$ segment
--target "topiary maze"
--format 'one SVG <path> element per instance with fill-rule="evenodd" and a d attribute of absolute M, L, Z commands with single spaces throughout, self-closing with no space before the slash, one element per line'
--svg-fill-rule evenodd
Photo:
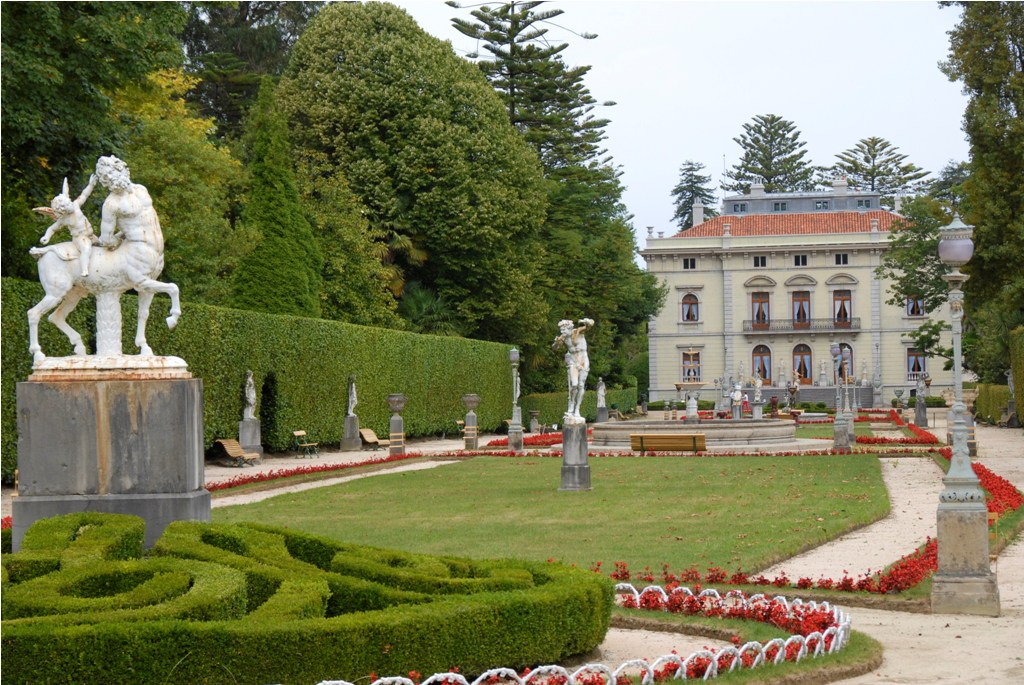
<path fill-rule="evenodd" d="M 564 566 L 511 560 L 486 561 L 433 557 L 355 545 L 256 524 L 224 525 L 177 522 L 170 525 L 152 550 L 143 555 L 144 522 L 137 517 L 83 512 L 39 521 L 27 530 L 20 553 L 3 555 L 2 598 L 2 653 L 5 683 L 314 683 L 327 679 L 355 680 L 369 675 L 443 671 L 456 666 L 462 673 L 478 673 L 496 665 L 522 667 L 551 662 L 592 649 L 603 640 L 611 616 L 612 585 L 600 575 Z"/>

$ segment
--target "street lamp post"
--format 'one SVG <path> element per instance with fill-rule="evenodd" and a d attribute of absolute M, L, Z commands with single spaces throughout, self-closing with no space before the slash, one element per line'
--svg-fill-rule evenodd
<path fill-rule="evenodd" d="M 842 364 L 842 350 L 838 342 L 834 342 L 830 348 L 834 366 L 834 383 L 836 388 L 834 421 L 833 425 L 834 435 L 833 449 L 842 454 L 851 452 L 850 427 L 847 423 L 845 411 L 843 411 L 840 378 L 840 364 Z"/>
<path fill-rule="evenodd" d="M 998 616 L 1000 609 L 996 577 L 989 565 L 988 519 L 985 495 L 971 466 L 967 442 L 966 407 L 963 400 L 961 343 L 964 295 L 961 286 L 969 277 L 959 271 L 959 267 L 968 262 L 973 254 L 972 227 L 964 224 L 957 215 L 953 221 L 940 229 L 939 256 L 943 264 L 954 269 L 943 277 L 950 289 L 949 302 L 952 324 L 953 366 L 955 398 L 952 410 L 952 457 L 950 467 L 943 481 L 944 485 L 937 511 L 938 567 L 934 577 L 931 595 L 932 609 L 934 613 L 959 613 Z"/>
<path fill-rule="evenodd" d="M 854 415 L 850 395 L 850 377 L 852 365 L 852 352 L 851 347 L 847 346 L 842 349 L 843 367 L 844 371 L 843 375 L 845 387 L 845 395 L 844 412 L 847 418 L 848 428 L 852 433 Z"/>
<path fill-rule="evenodd" d="M 513 400 L 512 417 L 508 433 L 509 449 L 515 453 L 520 454 L 524 453 L 523 432 L 521 408 L 518 403 L 520 392 L 520 381 L 518 369 L 520 358 L 520 353 L 514 346 L 509 352 L 509 358 L 512 366 L 513 384 Z"/>

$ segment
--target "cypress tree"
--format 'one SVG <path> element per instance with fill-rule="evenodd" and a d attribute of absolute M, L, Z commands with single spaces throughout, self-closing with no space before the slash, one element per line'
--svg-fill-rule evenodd
<path fill-rule="evenodd" d="M 231 301 L 236 307 L 272 313 L 320 317 L 319 301 L 321 256 L 309 224 L 303 214 L 292 168 L 285 121 L 276 108 L 272 81 L 265 77 L 247 122 L 245 140 L 251 184 L 243 219 L 247 226 L 260 234 L 259 242 L 240 264 L 234 275 Z"/>

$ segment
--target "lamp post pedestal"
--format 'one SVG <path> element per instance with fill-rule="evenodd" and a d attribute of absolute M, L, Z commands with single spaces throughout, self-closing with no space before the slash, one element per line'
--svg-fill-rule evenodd
<path fill-rule="evenodd" d="M 933 613 L 949 613 L 998 616 L 1000 612 L 998 586 L 989 562 L 988 515 L 984 493 L 972 468 L 967 443 L 966 407 L 963 401 L 961 339 L 964 295 L 960 287 L 968 277 L 955 269 L 944 277 L 950 287 L 949 297 L 952 325 L 954 387 L 956 395 L 952 410 L 952 457 L 950 467 L 945 478 L 937 513 L 937 570 L 933 580 L 931 598 Z"/>

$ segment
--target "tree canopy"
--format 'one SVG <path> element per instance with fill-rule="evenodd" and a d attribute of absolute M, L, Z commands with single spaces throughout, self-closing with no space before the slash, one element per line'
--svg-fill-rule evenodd
<path fill-rule="evenodd" d="M 682 231 L 693 227 L 693 204 L 699 200 L 704 206 L 704 218 L 710 218 L 718 215 L 716 194 L 710 186 L 711 176 L 700 173 L 705 169 L 703 164 L 687 159 L 681 166 L 679 172 L 679 180 L 671 192 L 675 209 L 672 219 Z"/>
<path fill-rule="evenodd" d="M 815 182 L 815 169 L 805 160 L 806 150 L 802 149 L 807 144 L 800 139 L 800 133 L 794 123 L 774 114 L 756 115 L 752 121 L 743 125 L 744 132 L 738 137 L 733 139 L 741 148 L 741 158 L 726 175 L 727 182 L 722 187 L 726 191 L 747 193 L 753 183 L 762 183 L 767 193 L 807 190 L 813 189 Z"/>
<path fill-rule="evenodd" d="M 27 255 L 28 248 L 38 239 L 37 225 L 27 210 L 48 201 L 59 190 L 64 176 L 75 186 L 84 181 L 99 155 L 122 154 L 128 130 L 111 115 L 111 94 L 130 83 L 142 83 L 151 71 L 178 65 L 182 58 L 177 36 L 186 16 L 176 3 L 121 2 L 5 2 L 0 5 L 2 40 L 2 92 L 0 96 L 0 142 L 4 207 L 2 225 L 3 275 L 34 278 L 34 263 Z"/>
<path fill-rule="evenodd" d="M 291 124 L 296 157 L 318 176 L 342 172 L 366 210 L 370 227 L 389 251 L 389 258 L 401 279 L 418 282 L 457 308 L 461 330 L 477 338 L 512 341 L 535 338 L 546 315 L 541 296 L 533 291 L 534 247 L 545 207 L 540 170 L 534 155 L 511 125 L 501 101 L 474 66 L 455 56 L 449 45 L 428 35 L 402 10 L 386 4 L 338 4 L 325 7 L 311 23 L 292 51 L 292 58 L 281 83 L 281 100 Z"/>
<path fill-rule="evenodd" d="M 839 160 L 834 167 L 837 172 L 846 176 L 851 185 L 858 186 L 883 195 L 883 201 L 887 206 L 892 207 L 893 197 L 896 193 L 909 191 L 912 183 L 925 177 L 930 173 L 907 161 L 907 155 L 898 152 L 899 148 L 883 138 L 877 137 L 868 137 L 860 140 L 855 146 L 836 155 Z"/>
<path fill-rule="evenodd" d="M 235 307 L 279 314 L 291 314 L 316 318 L 320 316 L 320 274 L 322 258 L 300 204 L 287 138 L 287 123 L 276 107 L 273 83 L 266 77 L 261 85 L 257 100 L 247 120 L 245 140 L 251 184 L 243 219 L 247 226 L 259 234 L 255 248 L 245 257 L 233 276 L 232 301 Z"/>

